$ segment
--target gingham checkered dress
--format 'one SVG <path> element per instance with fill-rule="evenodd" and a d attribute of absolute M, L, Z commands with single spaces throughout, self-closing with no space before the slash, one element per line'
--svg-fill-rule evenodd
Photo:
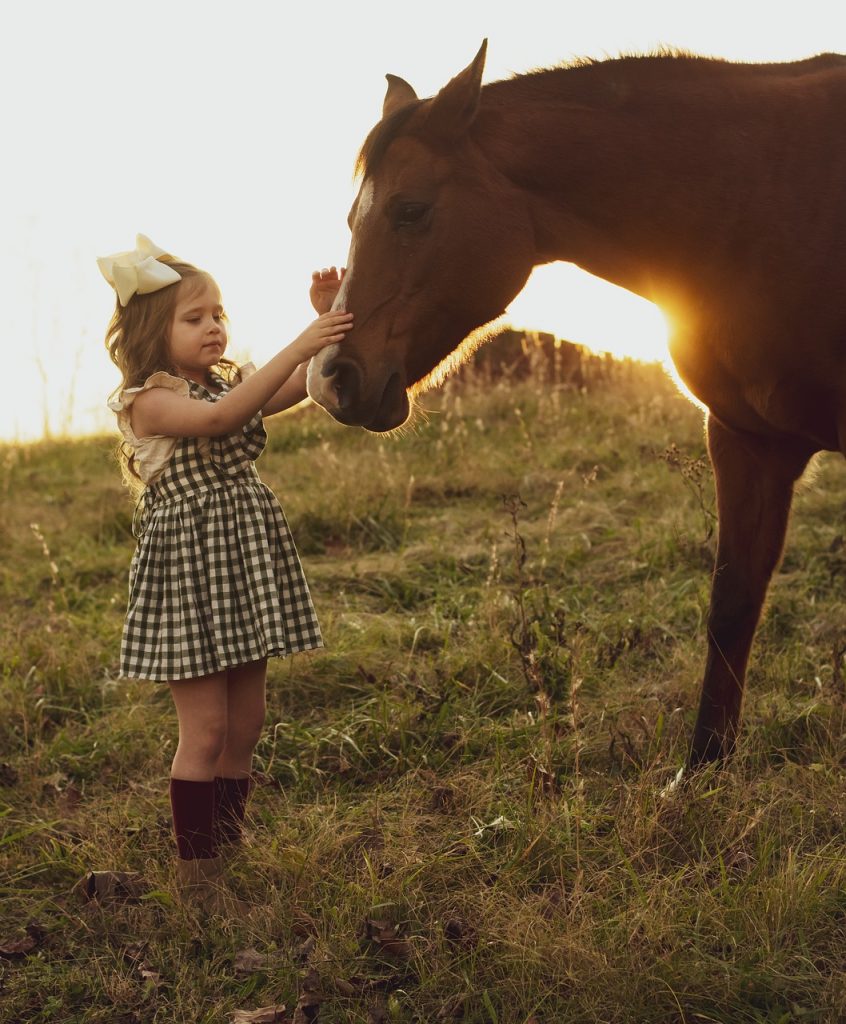
<path fill-rule="evenodd" d="M 284 514 L 272 491 L 260 479 L 253 463 L 265 447 L 266 435 L 260 412 L 237 434 L 212 439 L 180 438 L 163 472 L 145 490 L 135 529 L 138 542 L 130 567 L 129 600 L 120 653 L 120 676 L 158 681 L 171 681 L 197 677 L 270 656 L 281 656 L 322 646 L 321 634 L 302 569 Z M 189 394 L 197 400 L 215 401 L 230 388 L 218 377 L 219 395 L 189 380 Z"/>

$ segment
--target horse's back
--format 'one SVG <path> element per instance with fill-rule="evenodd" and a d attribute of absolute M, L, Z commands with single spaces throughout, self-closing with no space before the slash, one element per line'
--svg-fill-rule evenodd
<path fill-rule="evenodd" d="M 813 74 L 834 69 L 843 69 L 846 73 L 846 55 L 835 53 L 824 53 L 812 57 L 793 62 L 775 65 L 759 65 L 763 67 L 776 67 L 781 69 L 783 74 L 792 75 L 800 75 Z"/>

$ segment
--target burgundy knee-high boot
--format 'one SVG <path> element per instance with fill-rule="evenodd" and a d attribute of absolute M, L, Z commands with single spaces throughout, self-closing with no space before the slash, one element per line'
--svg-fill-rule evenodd
<path fill-rule="evenodd" d="M 216 809 L 214 835 L 217 848 L 239 843 L 242 837 L 246 805 L 253 786 L 250 777 L 238 778 L 216 777 L 214 781 L 216 789 Z"/>
<path fill-rule="evenodd" d="M 208 909 L 216 909 L 221 898 L 216 885 L 223 871 L 223 859 L 217 855 L 214 834 L 216 792 L 214 780 L 199 781 L 170 778 L 170 793 L 175 836 L 179 855 L 176 863 L 177 879 L 184 894 Z"/>

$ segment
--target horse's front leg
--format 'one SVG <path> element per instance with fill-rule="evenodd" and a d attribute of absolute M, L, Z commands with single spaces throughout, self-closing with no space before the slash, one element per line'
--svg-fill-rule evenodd
<path fill-rule="evenodd" d="M 716 480 L 719 532 L 708 625 L 708 652 L 699 710 L 689 757 L 690 767 L 723 758 L 732 753 L 738 730 L 747 660 L 772 573 L 780 562 L 795 482 L 801 475 L 813 451 L 789 441 L 761 437 L 728 429 L 710 415 L 708 422 L 708 444 Z"/>

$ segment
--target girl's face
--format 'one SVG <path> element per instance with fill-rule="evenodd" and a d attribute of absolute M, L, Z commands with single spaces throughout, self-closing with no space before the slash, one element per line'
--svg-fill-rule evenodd
<path fill-rule="evenodd" d="M 223 308 L 218 288 L 211 281 L 206 281 L 201 288 L 186 288 L 184 283 L 177 286 L 183 294 L 178 295 L 169 334 L 169 347 L 171 360 L 180 375 L 203 385 L 208 384 L 208 370 L 218 363 L 225 350 L 228 338 Z"/>

